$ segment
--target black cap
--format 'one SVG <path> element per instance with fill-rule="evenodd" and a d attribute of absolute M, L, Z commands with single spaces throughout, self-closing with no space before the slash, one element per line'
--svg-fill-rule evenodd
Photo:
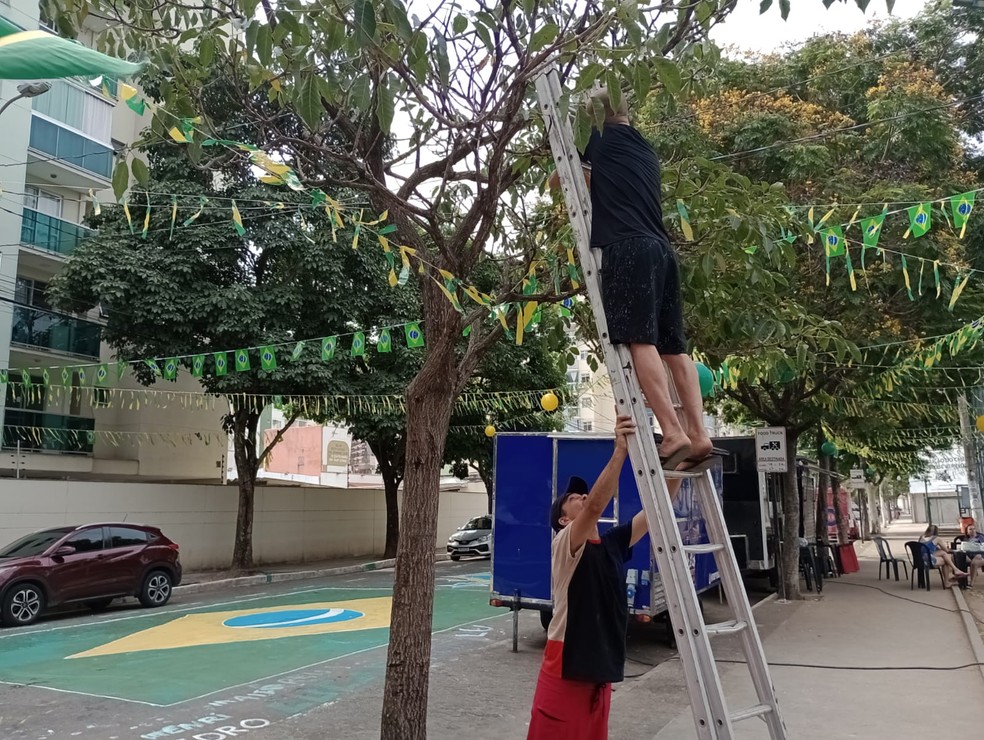
<path fill-rule="evenodd" d="M 560 531 L 562 528 L 559 521 L 563 515 L 563 505 L 569 496 L 573 494 L 588 494 L 588 484 L 583 478 L 576 476 L 572 476 L 569 480 L 566 489 L 564 493 L 556 498 L 551 506 L 550 517 L 550 523 L 554 531 Z"/>

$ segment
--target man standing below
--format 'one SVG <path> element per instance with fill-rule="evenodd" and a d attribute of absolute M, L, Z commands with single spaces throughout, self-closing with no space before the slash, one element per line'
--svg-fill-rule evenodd
<path fill-rule="evenodd" d="M 692 469 L 705 464 L 712 452 L 712 443 L 703 426 L 703 407 L 696 367 L 687 353 L 678 263 L 663 223 L 661 207 L 661 172 L 658 156 L 647 140 L 630 124 L 624 95 L 615 111 L 606 90 L 598 90 L 588 102 L 589 113 L 597 102 L 604 108 L 606 117 L 601 131 L 593 130 L 583 156 L 592 204 L 591 247 L 602 249 L 601 266 L 602 299 L 611 343 L 628 345 L 639 382 L 663 434 L 659 452 L 663 469 Z M 682 404 L 687 429 L 680 423 L 671 399 L 664 363 L 670 370 Z M 549 182 L 554 188 L 560 183 L 556 171 Z"/>
<path fill-rule="evenodd" d="M 547 643 L 533 703 L 528 740 L 604 740 L 608 735 L 608 719 L 611 697 L 611 684 L 623 680 L 628 612 L 624 565 L 631 556 L 631 549 L 649 530 L 644 512 L 637 513 L 629 524 L 614 527 L 600 536 L 597 523 L 616 492 L 618 481 L 627 453 L 627 436 L 636 431 L 630 416 L 619 416 L 616 421 L 614 454 L 589 491 L 584 479 L 572 477 L 564 494 L 554 500 L 549 517 L 555 533 L 552 545 L 552 573 L 553 617 L 547 630 Z"/>

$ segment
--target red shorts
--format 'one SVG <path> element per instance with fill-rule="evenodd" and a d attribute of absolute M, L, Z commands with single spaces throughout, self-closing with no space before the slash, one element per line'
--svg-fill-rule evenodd
<path fill-rule="evenodd" d="M 608 740 L 608 722 L 611 699 L 611 684 L 599 684 L 567 680 L 553 676 L 541 670 L 538 680 L 532 709 L 530 725 L 527 740 Z"/>

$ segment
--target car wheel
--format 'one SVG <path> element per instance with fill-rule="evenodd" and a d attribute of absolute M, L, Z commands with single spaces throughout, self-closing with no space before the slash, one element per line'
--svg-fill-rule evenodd
<path fill-rule="evenodd" d="M 101 611 L 107 608 L 113 600 L 113 598 L 103 598 L 101 599 L 97 599 L 86 601 L 85 606 L 91 610 L 96 612 Z"/>
<path fill-rule="evenodd" d="M 461 556 L 458 554 L 451 554 L 449 558 L 453 561 L 459 561 Z"/>
<path fill-rule="evenodd" d="M 32 583 L 15 584 L 6 594 L 0 612 L 0 622 L 5 626 L 24 626 L 29 625 L 36 621 L 43 609 L 45 599 L 41 587 Z"/>
<path fill-rule="evenodd" d="M 172 578 L 166 571 L 160 570 L 151 571 L 146 577 L 139 598 L 143 606 L 151 608 L 163 606 L 169 601 L 172 591 Z"/>

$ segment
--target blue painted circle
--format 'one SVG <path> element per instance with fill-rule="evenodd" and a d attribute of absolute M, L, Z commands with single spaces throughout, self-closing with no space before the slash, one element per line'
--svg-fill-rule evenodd
<path fill-rule="evenodd" d="M 344 609 L 298 609 L 293 610 L 258 612 L 229 618 L 223 622 L 223 626 L 234 628 L 288 628 L 337 623 L 354 620 L 364 617 L 363 613 L 354 610 Z"/>

